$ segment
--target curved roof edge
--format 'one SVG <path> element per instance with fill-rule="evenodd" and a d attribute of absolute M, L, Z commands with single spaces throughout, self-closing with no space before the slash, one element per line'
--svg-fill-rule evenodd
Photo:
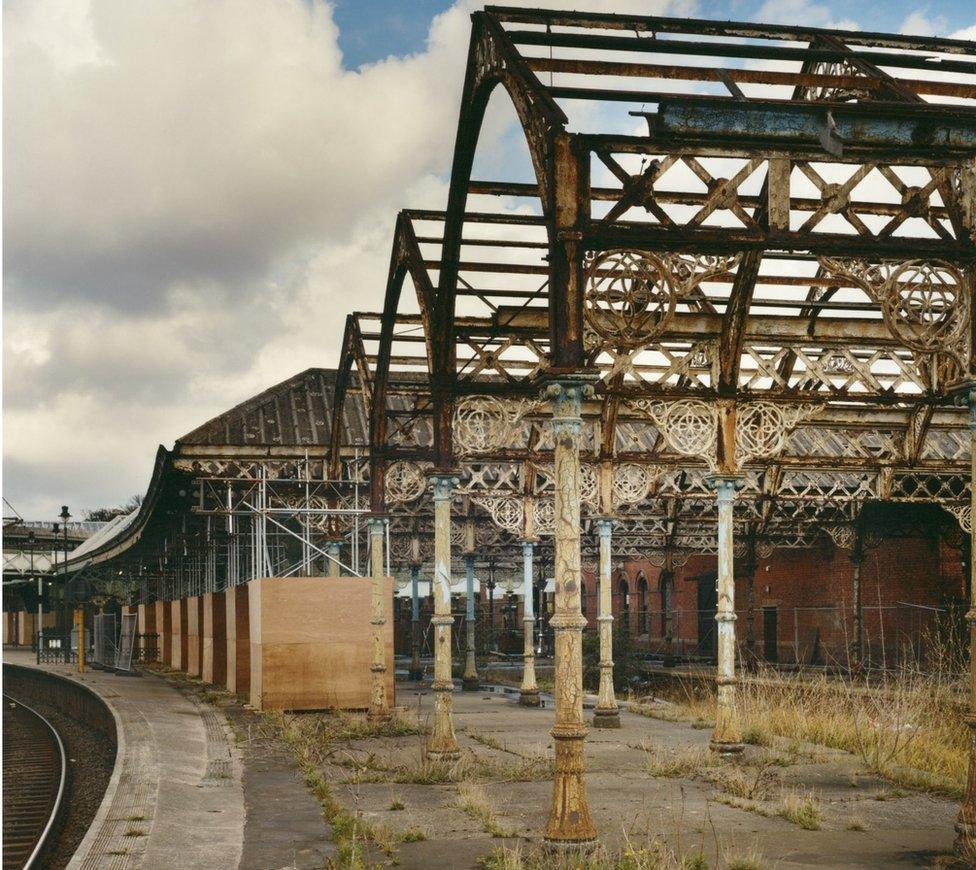
<path fill-rule="evenodd" d="M 173 453 L 160 445 L 157 450 L 151 479 L 143 502 L 138 509 L 129 514 L 116 517 L 102 529 L 72 551 L 67 562 L 57 566 L 56 574 L 74 573 L 82 569 L 105 561 L 118 555 L 138 543 L 159 501 L 166 478 L 173 468 Z"/>

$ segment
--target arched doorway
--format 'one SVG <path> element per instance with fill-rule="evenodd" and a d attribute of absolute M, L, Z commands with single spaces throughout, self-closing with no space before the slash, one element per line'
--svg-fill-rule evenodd
<path fill-rule="evenodd" d="M 623 574 L 618 584 L 618 591 L 620 603 L 620 616 L 622 624 L 629 630 L 630 622 L 630 595 L 629 583 L 626 575 Z"/>
<path fill-rule="evenodd" d="M 648 584 L 646 574 L 642 570 L 637 576 L 638 614 L 638 633 L 644 635 L 649 634 Z"/>

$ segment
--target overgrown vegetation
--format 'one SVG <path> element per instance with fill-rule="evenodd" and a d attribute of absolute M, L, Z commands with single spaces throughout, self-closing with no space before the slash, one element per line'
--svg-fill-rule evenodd
<path fill-rule="evenodd" d="M 705 747 L 691 747 L 674 751 L 670 751 L 652 746 L 643 747 L 647 754 L 647 771 L 651 776 L 668 778 L 675 777 L 688 777 L 707 768 L 721 763 L 720 757 Z"/>
<path fill-rule="evenodd" d="M 800 744 L 810 743 L 851 752 L 861 759 L 866 769 L 898 785 L 921 789 L 960 799 L 965 791 L 968 750 L 959 672 L 948 667 L 951 658 L 942 658 L 933 673 L 906 669 L 879 677 L 870 684 L 811 672 L 790 675 L 767 669 L 741 683 L 739 701 L 746 743 L 769 747 L 775 735 Z M 659 719 L 688 721 L 693 725 L 714 721 L 715 697 L 697 684 L 686 684 L 672 694 L 670 706 L 639 700 L 631 704 L 631 711 Z"/>
<path fill-rule="evenodd" d="M 821 826 L 822 814 L 819 800 L 813 795 L 800 795 L 796 793 L 789 793 L 784 797 L 782 806 L 779 812 L 781 817 L 806 830 L 819 830 Z"/>
<path fill-rule="evenodd" d="M 635 645 L 633 637 L 624 621 L 620 620 L 614 623 L 613 639 L 614 685 L 615 692 L 622 693 L 629 691 L 636 684 L 644 670 L 644 662 Z M 599 691 L 599 631 L 583 631 L 583 681 L 584 689 L 591 692 Z"/>
<path fill-rule="evenodd" d="M 368 849 L 372 846 L 388 856 L 394 854 L 397 843 L 427 838 L 425 832 L 411 829 L 397 833 L 384 826 L 373 824 L 358 815 L 352 814 L 339 802 L 322 772 L 322 768 L 332 761 L 337 741 L 365 738 L 417 734 L 422 732 L 415 718 L 408 713 L 398 713 L 388 720 L 376 722 L 365 717 L 346 714 L 292 716 L 276 710 L 264 713 L 263 723 L 274 735 L 284 740 L 294 751 L 305 782 L 322 806 L 323 814 L 331 828 L 338 855 L 332 866 L 353 870 L 366 870 Z"/>
<path fill-rule="evenodd" d="M 610 848 L 602 845 L 585 854 L 571 852 L 562 854 L 543 849 L 528 849 L 521 845 L 496 849 L 480 863 L 487 870 L 711 870 L 713 864 L 701 848 L 693 849 L 682 855 L 657 839 L 652 839 L 641 845 L 628 840 L 622 848 Z M 762 870 L 764 864 L 761 856 L 754 848 L 742 854 L 735 851 L 726 852 L 714 866 L 729 870 Z"/>
<path fill-rule="evenodd" d="M 484 832 L 496 838 L 508 838 L 514 836 L 514 833 L 503 829 L 494 811 L 485 786 L 481 783 L 466 782 L 459 784 L 457 791 L 457 806 L 468 815 L 480 823 Z"/>

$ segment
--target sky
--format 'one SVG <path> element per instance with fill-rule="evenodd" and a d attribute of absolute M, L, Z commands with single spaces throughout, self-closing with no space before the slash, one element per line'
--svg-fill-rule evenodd
<path fill-rule="evenodd" d="M 473 0 L 9 0 L 3 4 L 4 81 L 3 496 L 28 519 L 53 519 L 65 503 L 78 518 L 89 508 L 119 504 L 148 485 L 156 449 L 250 396 L 306 368 L 336 366 L 345 315 L 350 310 L 380 310 L 395 215 L 403 207 L 444 208 L 454 140 Z M 976 39 L 976 10 L 971 1 L 846 0 L 510 0 L 509 5 L 547 6 L 857 28 Z M 510 116 L 502 110 L 487 121 L 480 147 L 497 164 L 521 158 Z"/>

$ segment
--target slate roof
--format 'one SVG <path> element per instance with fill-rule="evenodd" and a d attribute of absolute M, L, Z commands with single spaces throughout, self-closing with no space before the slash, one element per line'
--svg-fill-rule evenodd
<path fill-rule="evenodd" d="M 336 375 L 335 370 L 311 368 L 273 386 L 206 422 L 177 440 L 177 446 L 297 446 L 329 444 L 332 421 L 332 406 Z M 368 442 L 368 416 L 358 384 L 354 378 L 347 393 L 343 446 L 364 445 Z"/>

